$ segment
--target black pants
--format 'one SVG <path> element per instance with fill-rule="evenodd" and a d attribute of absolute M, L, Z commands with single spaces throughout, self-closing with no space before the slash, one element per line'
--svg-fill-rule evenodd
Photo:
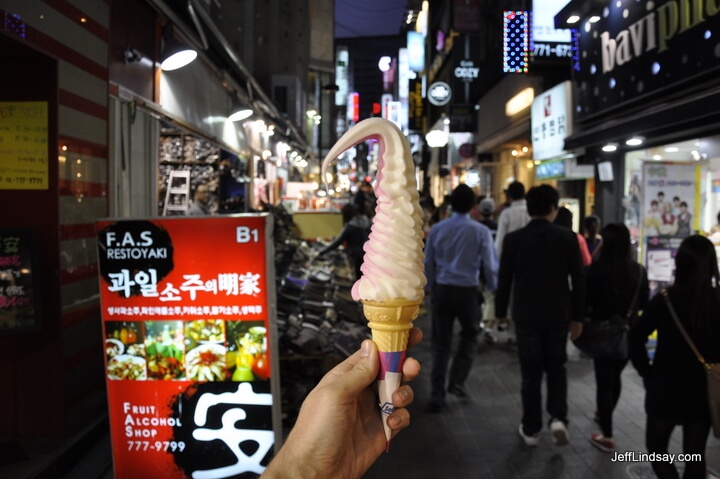
<path fill-rule="evenodd" d="M 618 402 L 621 392 L 621 375 L 623 370 L 628 362 L 628 359 L 594 359 L 594 365 L 596 384 L 596 405 L 599 422 L 603 436 L 613 438 L 612 419 L 613 412 Z"/>
<path fill-rule="evenodd" d="M 686 461 L 682 479 L 705 479 L 706 473 L 705 448 L 711 425 L 707 420 L 682 424 L 682 438 L 683 454 L 700 454 L 702 461 Z M 667 454 L 671 435 L 676 425 L 674 422 L 648 416 L 646 426 L 646 445 L 649 453 Z M 674 465 L 668 462 L 655 462 L 650 463 L 658 479 L 676 479 L 680 477 Z M 683 394 L 679 390 L 677 394 Z"/>
<path fill-rule="evenodd" d="M 432 350 L 431 393 L 433 398 L 437 399 L 445 397 L 445 384 L 448 365 L 451 356 L 454 321 L 458 319 L 461 327 L 459 344 L 450 368 L 449 383 L 462 386 L 469 375 L 476 352 L 478 342 L 480 309 L 477 296 L 477 287 L 462 287 L 436 284 L 431 291 Z"/>
<path fill-rule="evenodd" d="M 546 384 L 547 390 L 546 409 L 551 419 L 557 419 L 567 422 L 567 379 L 565 365 L 567 358 L 566 349 L 568 334 L 568 322 L 535 322 L 529 321 L 515 323 L 518 353 L 521 371 L 521 393 L 523 412 L 522 423 L 525 434 L 534 434 L 542 430 L 542 384 L 543 374 L 546 374 Z"/>

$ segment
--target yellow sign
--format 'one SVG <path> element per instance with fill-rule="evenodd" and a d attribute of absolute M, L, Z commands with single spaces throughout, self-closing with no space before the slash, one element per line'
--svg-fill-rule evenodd
<path fill-rule="evenodd" d="M 48 102 L 0 102 L 0 190 L 44 190 L 49 188 L 48 141 Z"/>

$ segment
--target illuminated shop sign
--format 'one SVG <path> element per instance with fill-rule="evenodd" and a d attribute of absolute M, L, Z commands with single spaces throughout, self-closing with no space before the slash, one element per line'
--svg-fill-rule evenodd
<path fill-rule="evenodd" d="M 571 37 L 571 31 L 568 29 L 556 29 L 554 23 L 554 16 L 569 2 L 566 0 L 533 0 L 532 25 L 532 49 L 533 57 L 537 59 L 560 59 L 572 56 Z"/>
<path fill-rule="evenodd" d="M 531 120 L 533 159 L 542 160 L 559 156 L 565 153 L 564 146 L 564 139 L 572 133 L 572 120 L 571 83 L 566 81 L 543 93 L 533 100 L 531 111 Z"/>
<path fill-rule="evenodd" d="M 347 120 L 354 122 L 358 122 L 360 117 L 359 108 L 359 93 L 353 92 L 348 95 L 347 116 Z"/>
<path fill-rule="evenodd" d="M 348 94 L 349 83 L 348 74 L 349 54 L 347 47 L 341 46 L 336 50 L 336 60 L 335 73 L 336 79 L 335 83 L 338 85 L 338 89 L 335 95 L 335 105 L 342 106 L 346 105 Z"/>
<path fill-rule="evenodd" d="M 561 159 L 551 160 L 544 161 L 535 167 L 536 179 L 540 180 L 561 178 L 565 176 L 565 161 Z"/>
<path fill-rule="evenodd" d="M 452 97 L 452 91 L 450 87 L 447 83 L 443 82 L 434 82 L 428 89 L 428 99 L 430 103 L 436 106 L 443 106 L 449 103 Z"/>
<path fill-rule="evenodd" d="M 266 214 L 222 217 L 105 221 L 97 222 L 99 277 L 114 477 L 121 479 L 160 477 L 169 479 L 193 477 L 224 478 L 264 472 L 281 428 L 273 311 L 274 288 L 268 243 L 270 220 Z"/>
<path fill-rule="evenodd" d="M 529 12 L 525 11 L 504 11 L 503 14 L 504 21 L 503 26 L 503 71 L 507 73 L 528 73 L 530 45 L 529 22 Z"/>
<path fill-rule="evenodd" d="M 408 122 L 408 129 L 412 131 L 422 131 L 425 114 L 422 85 L 422 80 L 418 79 L 409 80 Z"/>
<path fill-rule="evenodd" d="M 409 59 L 409 68 L 415 72 L 420 72 L 424 70 L 425 66 L 425 38 L 420 32 L 412 31 L 407 32 L 407 47 Z"/>
<path fill-rule="evenodd" d="M 459 79 L 466 82 L 471 82 L 479 77 L 479 67 L 475 66 L 474 61 L 468 59 L 464 59 L 460 63 L 453 71 L 455 78 Z"/>
<path fill-rule="evenodd" d="M 594 88 L 578 89 L 578 120 L 602 111 L 610 109 L 631 101 L 639 97 L 652 98 L 652 93 L 660 89 L 666 89 L 692 78 L 700 79 L 716 76 L 720 61 L 718 55 L 707 55 L 716 47 L 717 39 L 714 33 L 720 29 L 720 10 L 714 2 L 669 0 L 653 2 L 607 2 L 604 13 L 596 23 L 585 23 L 577 28 L 580 66 L 575 78 L 577 84 L 591 83 Z"/>

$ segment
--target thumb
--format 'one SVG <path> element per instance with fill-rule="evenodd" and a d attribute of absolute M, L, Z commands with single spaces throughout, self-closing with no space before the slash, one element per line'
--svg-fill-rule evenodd
<path fill-rule="evenodd" d="M 336 383 L 337 387 L 352 396 L 356 396 L 363 390 L 373 383 L 377 378 L 379 367 L 379 361 L 377 347 L 373 341 L 369 340 L 364 340 L 359 351 L 346 361 L 347 369 L 341 374 L 336 377 Z M 353 359 L 355 360 L 353 365 Z"/>

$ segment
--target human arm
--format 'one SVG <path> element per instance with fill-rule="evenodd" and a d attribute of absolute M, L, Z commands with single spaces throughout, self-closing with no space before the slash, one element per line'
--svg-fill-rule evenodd
<path fill-rule="evenodd" d="M 503 319 L 507 318 L 507 312 L 509 305 L 510 295 L 513 281 L 515 249 L 512 245 L 512 242 L 504 241 L 504 247 L 500 259 L 498 273 L 498 285 L 495 294 L 495 316 L 499 319 Z"/>
<path fill-rule="evenodd" d="M 329 244 L 317 252 L 318 255 L 322 255 L 339 247 L 346 239 L 348 232 L 348 225 L 344 225 L 341 231 L 335 239 Z"/>
<path fill-rule="evenodd" d="M 483 277 L 485 281 L 485 288 L 490 292 L 494 292 L 497 288 L 497 284 L 499 264 L 495 247 L 490 229 L 485 228 L 483 232 L 483 239 L 480 246 L 481 266 L 483 269 Z"/>
<path fill-rule="evenodd" d="M 504 238 L 507 232 L 508 226 L 508 214 L 504 209 L 500 214 L 497 221 L 497 227 L 495 239 L 495 247 L 498 257 L 501 257 Z"/>
<path fill-rule="evenodd" d="M 308 479 L 343 478 L 360 478 L 386 449 L 386 439 L 377 400 L 377 393 L 373 388 L 379 369 L 379 359 L 376 344 L 369 340 L 362 342 L 361 349 L 327 373 L 307 397 L 302 406 L 296 423 L 287 440 L 261 477 L 267 479 L 298 478 Z M 409 385 L 403 385 L 391 396 L 396 409 L 386 420 L 394 435 L 409 425 L 410 417 L 406 407 L 413 402 L 413 390 Z M 420 364 L 414 358 L 406 358 L 403 367 L 403 380 L 411 380 L 420 373 Z M 422 337 L 421 330 L 412 328 L 408 345 L 417 344 Z"/>
<path fill-rule="evenodd" d="M 657 313 L 659 294 L 648 303 L 639 319 L 631 327 L 628 335 L 629 355 L 633 366 L 637 371 L 639 375 L 645 379 L 649 376 L 651 369 L 651 365 L 646 346 L 647 341 L 650 334 L 657 329 Z"/>
<path fill-rule="evenodd" d="M 576 235 L 578 239 L 578 242 L 581 254 L 583 266 L 589 266 L 592 262 L 592 257 L 590 253 L 586 242 L 583 236 L 578 233 Z"/>
<path fill-rule="evenodd" d="M 573 239 L 569 243 L 567 258 L 568 264 L 568 270 L 570 277 L 572 287 L 571 296 L 571 313 L 570 322 L 582 323 L 585 315 L 586 305 L 586 288 L 585 271 L 582 262 L 579 243 L 575 234 L 573 232 Z"/>
<path fill-rule="evenodd" d="M 431 228 L 426 239 L 424 254 L 424 272 L 427 280 L 425 288 L 426 291 L 431 291 L 434 282 L 435 268 L 435 256 L 434 237 L 432 228 Z"/>
<path fill-rule="evenodd" d="M 585 272 L 580 247 L 580 243 L 576 234 L 573 234 L 574 238 L 570 243 L 570 247 L 568 253 L 568 265 L 572 288 L 571 294 L 572 308 L 572 314 L 568 328 L 571 340 L 575 340 L 582 334 L 583 326 L 583 321 L 586 309 L 586 285 Z"/>

